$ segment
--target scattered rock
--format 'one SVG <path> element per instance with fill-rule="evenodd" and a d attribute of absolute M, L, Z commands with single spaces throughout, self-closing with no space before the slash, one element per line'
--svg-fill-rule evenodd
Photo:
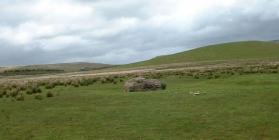
<path fill-rule="evenodd" d="M 124 88 L 125 92 L 130 92 L 147 91 L 151 91 L 155 90 L 164 89 L 166 88 L 166 84 L 162 83 L 160 80 L 154 79 L 147 79 L 139 77 L 140 78 L 137 78 L 131 79 L 126 82 L 125 81 Z"/>

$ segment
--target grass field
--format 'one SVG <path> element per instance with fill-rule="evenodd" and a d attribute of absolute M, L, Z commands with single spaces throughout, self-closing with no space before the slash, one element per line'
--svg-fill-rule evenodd
<path fill-rule="evenodd" d="M 142 93 L 124 93 L 122 89 L 123 83 L 113 84 L 96 84 L 86 87 L 58 87 L 52 90 L 56 94 L 60 94 L 53 98 L 45 98 L 42 100 L 36 100 L 31 96 L 27 96 L 25 101 L 21 101 L 12 102 L 10 98 L 0 99 L 0 140 L 7 140 L 83 140 L 87 139 L 116 140 L 130 140 L 134 139 L 143 140 L 155 140 L 160 139 L 164 140 L 207 139 L 244 139 L 246 140 L 279 139 L 279 74 L 251 74 L 249 75 L 236 75 L 231 77 L 216 79 L 196 79 L 185 77 L 171 76 L 161 79 L 168 85 L 167 90 Z M 198 91 L 202 94 L 195 96 L 189 93 Z"/>
<path fill-rule="evenodd" d="M 97 71 L 105 72 L 101 77 L 92 76 L 96 71 L 82 72 L 72 76 L 76 73 L 68 73 L 51 79 L 51 74 L 41 77 L 35 75 L 31 76 L 0 77 L 0 127 L 0 140 L 111 140 L 183 140 L 188 139 L 205 140 L 218 139 L 271 140 L 279 138 L 279 67 L 278 63 L 279 57 L 279 45 L 271 42 L 247 41 L 214 45 L 196 49 L 172 55 L 158 57 L 151 60 Z M 148 92 L 128 93 L 123 92 L 123 82 L 137 75 L 142 75 L 152 78 L 158 78 L 168 85 L 166 90 Z M 67 72 L 78 70 L 86 65 L 82 63 L 66 66 Z M 140 70 L 138 66 L 141 66 L 143 71 L 136 71 L 132 73 L 126 73 L 130 68 Z M 49 92 L 56 97 L 45 97 Z M 49 65 L 39 65 L 38 67 L 49 67 Z M 108 75 L 112 70 L 116 75 Z M 153 68 L 151 72 L 143 69 Z M 52 66 L 64 67 L 62 64 Z M 198 96 L 192 93 L 200 93 Z"/>
<path fill-rule="evenodd" d="M 254 41 L 247 41 L 243 42 L 237 42 L 221 44 L 213 45 L 199 48 L 171 55 L 157 57 L 153 59 L 141 62 L 131 64 L 122 66 L 123 67 L 129 67 L 150 66 L 166 64 L 181 63 L 197 62 L 206 61 L 215 61 L 222 60 L 220 61 L 229 60 L 234 60 L 257 59 L 279 59 L 279 44 L 277 43 L 272 42 Z"/>

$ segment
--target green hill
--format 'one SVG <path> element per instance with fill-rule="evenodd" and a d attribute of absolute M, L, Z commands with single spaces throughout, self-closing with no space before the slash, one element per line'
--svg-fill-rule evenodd
<path fill-rule="evenodd" d="M 24 66 L 16 66 L 12 67 L 0 68 L 0 76 L 7 76 L 24 75 L 28 75 L 47 74 L 51 74 L 69 72 L 75 72 L 86 71 L 97 70 L 112 67 L 112 65 L 96 63 L 88 63 L 82 62 L 78 62 L 76 63 L 69 63 L 51 64 L 34 65 Z"/>
<path fill-rule="evenodd" d="M 112 66 L 107 64 L 93 63 L 78 62 L 76 63 L 68 63 L 52 64 L 37 65 L 33 65 L 27 66 L 19 67 L 19 69 L 45 69 L 58 70 L 62 70 L 66 72 L 70 72 L 87 71 L 92 70 L 105 68 L 110 67 Z"/>
<path fill-rule="evenodd" d="M 179 63 L 184 63 L 204 61 L 230 60 L 257 59 L 275 59 L 279 58 L 279 44 L 273 42 L 253 41 L 247 41 L 243 42 L 237 42 L 221 44 L 207 46 L 175 54 L 157 57 L 153 59 L 141 62 L 126 65 L 127 67 L 146 66 L 166 64 Z"/>

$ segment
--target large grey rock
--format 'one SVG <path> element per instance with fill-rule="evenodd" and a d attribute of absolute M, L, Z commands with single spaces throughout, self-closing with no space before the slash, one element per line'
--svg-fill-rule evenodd
<path fill-rule="evenodd" d="M 154 90 L 165 89 L 166 87 L 167 86 L 160 81 L 156 79 L 152 79 L 138 78 L 133 78 L 135 79 L 131 79 L 126 82 L 125 81 L 124 90 L 127 92 L 131 92 L 146 91 L 150 91 Z"/>

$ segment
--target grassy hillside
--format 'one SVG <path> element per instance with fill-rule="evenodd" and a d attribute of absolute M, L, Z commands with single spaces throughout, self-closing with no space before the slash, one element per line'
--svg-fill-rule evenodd
<path fill-rule="evenodd" d="M 35 65 L 20 67 L 23 69 L 50 69 L 63 70 L 67 72 L 72 72 L 86 70 L 84 71 L 89 70 L 104 68 L 109 67 L 111 66 L 106 64 L 92 63 L 62 63 L 60 64 L 55 64 L 39 65 Z"/>
<path fill-rule="evenodd" d="M 208 61 L 225 60 L 248 59 L 265 59 L 269 58 L 273 59 L 275 58 L 279 58 L 279 44 L 273 42 L 251 41 L 247 41 L 245 42 L 237 42 L 221 44 L 208 46 L 187 51 L 171 55 L 164 56 L 158 57 L 155 58 L 150 60 L 126 65 L 128 67 L 142 66 L 155 65 L 165 64 L 178 63 L 185 63 L 189 62 Z"/>
<path fill-rule="evenodd" d="M 90 70 L 99 69 L 109 67 L 111 67 L 111 65 L 95 63 L 62 63 L 60 64 L 54 64 L 38 65 L 34 65 L 18 67 L 15 69 L 24 70 L 32 70 L 36 69 L 41 70 L 61 70 L 67 72 L 87 71 Z"/>

